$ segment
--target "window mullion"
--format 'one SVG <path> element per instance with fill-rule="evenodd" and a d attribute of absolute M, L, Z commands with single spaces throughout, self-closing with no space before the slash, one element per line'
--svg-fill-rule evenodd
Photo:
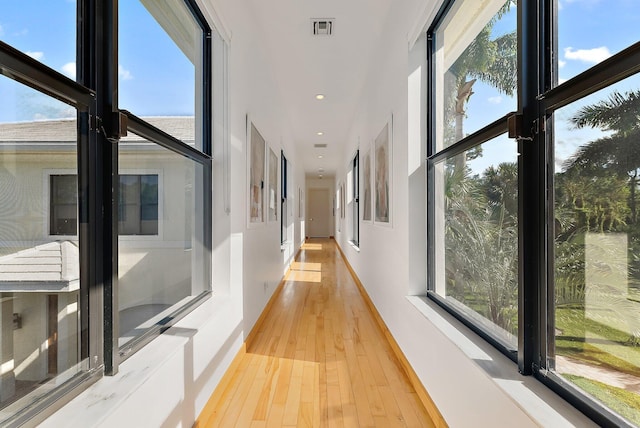
<path fill-rule="evenodd" d="M 117 204 L 111 203 L 118 200 L 117 144 L 113 144 L 111 136 L 119 134 L 113 112 L 117 106 L 117 48 L 117 0 L 108 0 L 100 2 L 86 0 L 78 4 L 83 18 L 80 24 L 82 42 L 80 46 L 78 74 L 79 82 L 97 92 L 95 107 L 90 110 L 90 136 L 85 147 L 81 147 L 79 179 L 81 196 L 89 199 L 83 206 L 88 211 L 80 223 L 80 238 L 89 250 L 89 258 L 85 272 L 89 292 L 95 306 L 90 317 L 92 341 L 92 360 L 103 363 L 107 374 L 117 374 L 117 339 L 118 335 L 117 302 Z"/>
<path fill-rule="evenodd" d="M 540 92 L 539 83 L 539 49 L 540 45 L 539 0 L 523 0 L 518 6 L 519 34 L 518 101 L 518 107 L 523 117 L 523 138 L 518 139 L 518 178 L 519 204 L 519 238 L 518 242 L 519 264 L 518 368 L 522 374 L 530 375 L 540 363 L 540 321 L 539 312 L 541 297 L 539 292 L 542 284 L 546 284 L 545 249 L 545 172 L 546 165 L 543 133 L 539 132 L 539 118 L 537 97 Z"/>

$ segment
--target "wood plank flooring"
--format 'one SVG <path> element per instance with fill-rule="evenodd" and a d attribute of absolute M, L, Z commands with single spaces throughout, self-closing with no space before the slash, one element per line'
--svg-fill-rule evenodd
<path fill-rule="evenodd" d="M 288 274 L 279 293 L 273 299 L 248 339 L 245 351 L 240 353 L 214 393 L 195 424 L 198 428 L 213 427 L 433 427 L 433 423 L 362 297 L 333 240 L 313 239 L 306 242 Z"/>

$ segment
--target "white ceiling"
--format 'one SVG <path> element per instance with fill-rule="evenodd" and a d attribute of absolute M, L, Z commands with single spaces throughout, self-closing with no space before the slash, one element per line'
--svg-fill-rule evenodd
<path fill-rule="evenodd" d="M 282 99 L 286 107 L 297 150 L 297 159 L 301 161 L 306 174 L 317 174 L 319 168 L 324 168 L 326 175 L 334 174 L 339 165 L 351 125 L 372 61 L 372 55 L 379 40 L 390 8 L 401 6 L 396 2 L 389 0 L 248 0 L 256 19 L 260 23 L 264 41 Z M 335 24 L 332 36 L 313 36 L 311 18 L 335 18 Z M 327 149 L 313 149 L 316 143 L 327 144 Z M 316 101 L 315 94 L 325 94 L 325 100 Z M 321 137 L 316 132 L 324 132 Z"/>

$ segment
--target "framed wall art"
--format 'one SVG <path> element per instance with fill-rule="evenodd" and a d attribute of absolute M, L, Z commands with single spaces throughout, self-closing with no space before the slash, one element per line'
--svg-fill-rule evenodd
<path fill-rule="evenodd" d="M 278 221 L 278 199 L 277 195 L 278 187 L 278 158 L 273 150 L 269 147 L 268 170 L 268 189 L 267 193 L 268 211 L 268 222 Z"/>
<path fill-rule="evenodd" d="M 247 134 L 248 142 L 248 179 L 249 188 L 248 215 L 248 221 L 250 225 L 264 222 L 264 207 L 265 203 L 264 198 L 265 172 L 265 158 L 266 142 L 258 130 L 247 116 L 247 124 L 248 130 Z"/>
<path fill-rule="evenodd" d="M 374 223 L 387 225 L 391 225 L 391 204 L 390 202 L 392 195 L 392 119 L 390 119 L 379 133 L 374 142 L 374 175 L 373 179 L 374 185 Z"/>

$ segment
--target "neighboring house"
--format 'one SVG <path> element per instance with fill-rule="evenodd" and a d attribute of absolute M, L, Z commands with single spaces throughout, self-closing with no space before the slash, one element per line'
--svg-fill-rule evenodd
<path fill-rule="evenodd" d="M 40 383 L 65 371 L 75 372 L 80 361 L 79 336 L 79 313 L 80 250 L 78 246 L 78 205 L 76 119 L 0 124 L 0 276 L 0 366 L 0 396 L 3 402 L 20 390 L 24 392 Z M 192 251 L 201 251 L 198 243 L 193 240 L 201 213 L 192 194 L 202 188 L 196 183 L 202 176 L 191 161 L 130 133 L 119 144 L 119 170 L 120 174 L 119 209 L 118 293 L 120 314 L 120 346 L 163 317 L 168 310 L 182 300 L 194 295 L 192 288 L 196 274 L 192 265 Z M 195 124 L 192 117 L 145 118 L 150 123 L 193 145 Z"/>

